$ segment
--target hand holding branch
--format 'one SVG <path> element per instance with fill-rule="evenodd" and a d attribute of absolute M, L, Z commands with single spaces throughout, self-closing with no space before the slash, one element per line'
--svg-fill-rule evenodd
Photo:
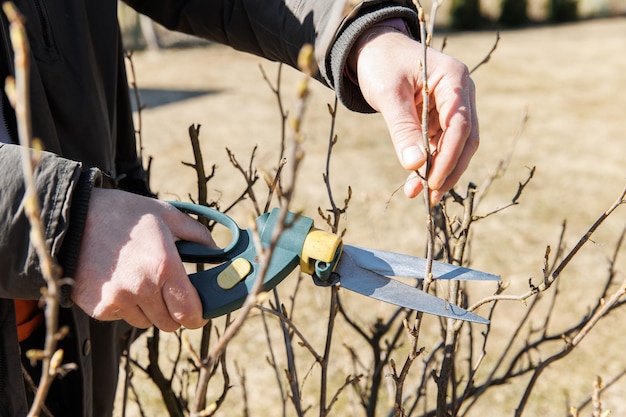
<path fill-rule="evenodd" d="M 422 191 L 423 186 L 417 172 L 424 176 L 426 156 L 422 144 L 421 118 L 423 102 L 421 60 L 424 45 L 390 27 L 378 26 L 364 33 L 353 49 L 349 65 L 356 74 L 363 96 L 373 108 L 381 113 L 388 127 L 400 163 L 406 169 L 412 171 L 404 187 L 405 194 L 412 199 Z M 428 83 L 430 90 L 429 128 L 430 144 L 432 151 L 432 168 L 428 178 L 431 191 L 430 202 L 435 205 L 458 180 L 467 167 L 479 144 L 478 121 L 476 110 L 474 84 L 465 65 L 457 60 L 436 50 L 428 49 Z"/>

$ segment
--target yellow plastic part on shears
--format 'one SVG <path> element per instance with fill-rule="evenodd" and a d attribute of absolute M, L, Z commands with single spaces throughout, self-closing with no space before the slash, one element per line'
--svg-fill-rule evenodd
<path fill-rule="evenodd" d="M 307 235 L 303 245 L 300 260 L 300 265 L 301 271 L 312 276 L 316 271 L 316 262 L 330 263 L 337 260 L 341 254 L 342 244 L 342 239 L 338 236 L 334 234 L 317 229 L 312 228 Z M 333 270 L 336 265 L 336 261 L 333 266 Z"/>
<path fill-rule="evenodd" d="M 221 272 L 217 275 L 217 283 L 222 290 L 227 290 L 232 288 L 249 275 L 252 269 L 250 262 L 244 258 L 237 258 Z"/>

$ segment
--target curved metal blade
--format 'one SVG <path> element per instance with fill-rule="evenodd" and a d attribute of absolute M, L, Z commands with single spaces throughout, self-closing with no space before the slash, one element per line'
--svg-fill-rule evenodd
<path fill-rule="evenodd" d="M 426 293 L 416 288 L 369 270 L 362 268 L 354 262 L 350 251 L 344 252 L 335 271 L 339 276 L 339 282 L 342 287 L 375 299 L 414 310 L 445 317 L 480 323 L 488 324 L 489 320 L 483 318 L 462 308 L 447 302 L 447 301 Z"/>
<path fill-rule="evenodd" d="M 343 252 L 349 254 L 352 258 L 355 264 L 364 269 L 372 271 L 382 275 L 389 276 L 423 279 L 426 266 L 426 259 L 397 253 L 366 248 L 344 245 Z M 499 281 L 500 277 L 496 275 L 446 263 L 438 262 L 433 262 L 432 269 L 434 279 L 455 280 L 482 280 Z"/>

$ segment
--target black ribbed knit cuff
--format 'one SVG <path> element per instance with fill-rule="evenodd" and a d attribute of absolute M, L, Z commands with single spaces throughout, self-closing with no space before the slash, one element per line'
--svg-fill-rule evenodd
<path fill-rule="evenodd" d="M 72 194 L 68 227 L 63 243 L 58 254 L 58 261 L 63 270 L 63 278 L 72 278 L 76 270 L 80 248 L 88 211 L 90 198 L 93 187 L 98 185 L 101 181 L 101 174 L 99 170 L 95 169 L 87 169 L 81 173 Z M 71 299 L 71 284 L 63 284 L 61 287 L 61 297 L 60 302 L 62 307 L 71 307 L 73 303 Z"/>

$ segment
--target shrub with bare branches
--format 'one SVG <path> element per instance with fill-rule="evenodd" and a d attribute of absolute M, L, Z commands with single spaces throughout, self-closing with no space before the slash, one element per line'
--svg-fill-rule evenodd
<path fill-rule="evenodd" d="M 453 416 L 484 415 L 483 400 L 506 385 L 522 385 L 514 415 L 521 416 L 527 410 L 528 402 L 545 370 L 574 351 L 602 320 L 625 305 L 626 280 L 620 282 L 617 264 L 626 229 L 616 232 L 613 253 L 599 294 L 586 294 L 591 305 L 586 312 L 573 311 L 556 326 L 553 319 L 562 295 L 559 285 L 571 263 L 602 223 L 626 202 L 625 188 L 571 248 L 565 247 L 566 222 L 554 245 L 546 246 L 541 279 L 529 279 L 527 290 L 518 294 L 509 289 L 506 280 L 499 283 L 493 294 L 476 296 L 469 284 L 453 281 L 446 284 L 426 278 L 420 288 L 472 311 L 480 309 L 492 322 L 486 326 L 452 319 L 424 320 L 422 313 L 398 308 L 384 315 L 362 314 L 336 285 L 327 290 L 325 310 L 315 309 L 317 328 L 310 325 L 300 310 L 311 309 L 300 294 L 307 277 L 295 272 L 288 284 L 264 295 L 258 285 L 241 309 L 221 319 L 212 320 L 200 331 L 181 330 L 165 337 L 154 327 L 126 356 L 122 410 L 132 401 L 144 415 L 141 390 L 137 385 L 137 373 L 143 374 L 156 385 L 168 414 L 175 416 L 208 416 L 223 411 L 229 397 L 235 396 L 243 415 L 292 415 L 346 413 L 367 416 Z M 262 73 L 276 99 L 283 126 L 276 165 L 271 170 L 257 167 L 256 146 L 245 164 L 228 149 L 228 160 L 243 179 L 242 192 L 231 202 L 211 201 L 206 187 L 216 170 L 216 164 L 208 170 L 199 146 L 200 126 L 190 126 L 189 135 L 195 160 L 184 164 L 194 169 L 199 194 L 189 200 L 227 212 L 244 201 L 256 217 L 277 204 L 285 213 L 298 189 L 298 166 L 305 154 L 302 144 L 303 114 L 309 104 L 307 75 L 297 89 L 298 105 L 292 117 L 283 106 L 280 69 L 275 83 Z M 523 203 L 526 187 L 535 177 L 534 167 L 511 193 L 511 201 L 481 214 L 483 198 L 489 193 L 491 185 L 506 174 L 511 155 L 505 155 L 483 184 L 468 183 L 453 190 L 436 206 L 427 208 L 427 259 L 468 266 L 471 262 L 472 230 L 502 211 Z M 349 210 L 353 189 L 335 193 L 330 163 L 338 137 L 335 131 L 337 103 L 328 104 L 329 116 L 328 150 L 323 180 L 328 196 L 328 208 L 318 207 L 319 224 L 325 224 L 330 231 L 350 239 L 341 219 Z M 274 384 L 278 393 L 273 412 L 258 409 L 249 400 L 251 389 L 247 383 L 247 373 L 251 366 L 266 366 L 266 384 Z M 252 320 L 265 345 L 255 343 L 256 357 L 265 359 L 265 363 L 244 364 L 236 359 L 241 344 L 251 343 L 234 339 L 245 320 Z M 606 383 L 598 376 L 589 398 L 566 411 L 577 417 L 584 406 L 592 405 L 594 417 L 607 415 L 600 394 L 626 372 L 622 368 Z M 513 302 L 526 305 L 525 313 L 504 333 L 500 327 L 500 306 Z M 425 331 L 440 335 L 434 346 L 425 347 L 420 336 Z M 302 70 L 310 76 L 311 49 L 302 51 Z M 49 296 L 54 296 L 58 278 L 50 266 Z M 272 257 L 272 248 L 258 248 L 265 263 Z M 422 38 L 428 41 L 431 29 L 427 30 L 422 9 Z M 54 359 L 54 347 L 37 357 L 49 361 Z M 233 368 L 238 378 L 238 393 L 233 393 Z M 428 70 L 426 51 L 420 63 L 425 75 Z M 524 116 L 513 142 L 523 135 Z M 423 130 L 427 134 L 428 114 L 423 115 Z M 337 329 L 354 337 L 340 339 Z M 58 329 L 51 329 L 50 338 L 58 338 Z M 33 231 L 37 229 L 36 214 L 33 210 Z M 47 300 L 49 309 L 55 307 L 54 298 Z M 25 159 L 27 169 L 33 159 Z M 321 317 L 326 326 L 320 331 Z M 424 97 L 430 96 L 425 84 Z M 495 47 L 482 62 L 487 62 Z"/>

